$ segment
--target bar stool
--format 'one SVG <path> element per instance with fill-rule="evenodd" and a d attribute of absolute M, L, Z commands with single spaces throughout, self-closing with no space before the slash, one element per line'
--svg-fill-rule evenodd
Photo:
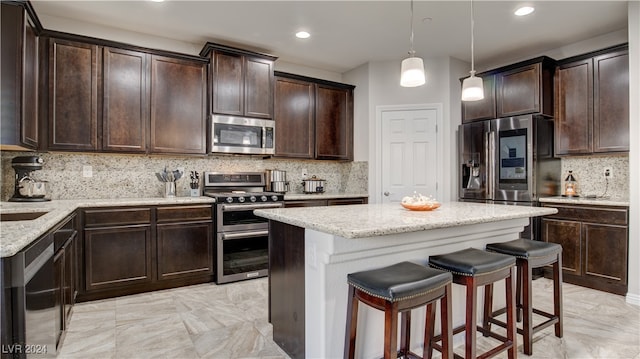
<path fill-rule="evenodd" d="M 523 328 L 516 331 L 523 336 L 523 352 L 528 355 L 532 355 L 533 334 L 551 325 L 555 325 L 555 335 L 560 338 L 563 336 L 562 305 L 562 248 L 559 244 L 523 239 L 519 239 L 503 243 L 493 243 L 486 246 L 487 251 L 510 255 L 516 257 L 517 277 L 516 304 L 517 308 L 517 321 L 523 321 Z M 532 269 L 549 265 L 553 264 L 554 300 L 554 313 L 552 314 L 532 307 Z M 504 326 L 504 322 L 494 318 L 504 313 L 504 309 L 492 311 L 492 289 L 485 291 L 485 314 L 483 322 L 484 327 L 489 330 L 491 323 Z M 548 320 L 533 327 L 533 313 L 546 317 Z"/>
<path fill-rule="evenodd" d="M 496 253 L 491 253 L 470 247 L 456 252 L 429 257 L 429 266 L 453 273 L 453 282 L 466 286 L 466 317 L 465 324 L 453 330 L 453 335 L 465 331 L 465 359 L 477 358 L 476 337 L 477 331 L 498 340 L 502 343 L 480 356 L 484 358 L 489 358 L 507 350 L 509 359 L 516 359 L 516 351 L 515 297 L 513 287 L 513 283 L 515 279 L 515 257 Z M 477 295 L 478 287 L 485 286 L 485 290 L 490 285 L 504 278 L 506 284 L 507 336 L 503 336 L 477 325 Z M 438 349 L 438 345 L 433 345 L 434 349 Z M 437 336 L 433 341 L 440 341 Z M 462 358 L 458 355 L 454 354 L 456 358 Z"/>
<path fill-rule="evenodd" d="M 411 309 L 426 305 L 427 310 L 424 337 L 423 358 L 431 358 L 432 350 L 431 344 L 434 333 L 435 311 L 433 306 L 440 298 L 441 314 L 441 323 L 443 342 L 443 358 L 452 358 L 451 299 L 452 274 L 409 262 L 402 262 L 387 267 L 348 274 L 349 292 L 345 338 L 344 358 L 354 358 L 357 327 L 358 301 L 385 313 L 384 359 L 396 358 L 399 354 L 405 357 L 421 358 L 410 351 L 410 335 Z M 401 350 L 397 352 L 397 339 L 398 313 L 401 313 Z"/>

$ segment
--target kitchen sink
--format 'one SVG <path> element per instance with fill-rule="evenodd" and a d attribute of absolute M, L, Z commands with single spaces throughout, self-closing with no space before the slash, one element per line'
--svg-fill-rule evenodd
<path fill-rule="evenodd" d="M 0 221 L 4 222 L 13 221 L 17 221 L 34 220 L 48 213 L 49 212 L 17 212 L 15 213 L 0 213 Z"/>

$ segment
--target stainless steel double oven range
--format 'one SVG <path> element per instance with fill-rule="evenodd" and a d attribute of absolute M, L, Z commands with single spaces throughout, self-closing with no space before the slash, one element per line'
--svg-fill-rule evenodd
<path fill-rule="evenodd" d="M 283 193 L 265 192 L 265 177 L 263 172 L 224 173 L 216 172 L 204 172 L 204 195 L 215 198 L 216 232 L 216 284 L 227 283 L 247 279 L 268 276 L 268 220 L 254 215 L 253 210 L 258 209 L 275 208 L 284 207 L 284 197 Z"/>

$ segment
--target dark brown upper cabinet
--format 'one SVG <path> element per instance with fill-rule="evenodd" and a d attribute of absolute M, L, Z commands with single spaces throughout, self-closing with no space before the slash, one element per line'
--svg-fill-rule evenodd
<path fill-rule="evenodd" d="M 274 74 L 273 65 L 276 57 L 208 42 L 199 54 L 210 59 L 210 84 L 212 112 L 218 114 L 273 119 L 273 94 Z"/>
<path fill-rule="evenodd" d="M 98 149 L 98 72 L 101 55 L 98 50 L 98 45 L 52 38 L 49 47 L 49 73 L 48 150 L 66 150 L 93 151 Z"/>
<path fill-rule="evenodd" d="M 465 123 L 482 120 L 492 119 L 496 118 L 495 82 L 495 75 L 489 74 L 478 76 L 483 78 L 484 99 L 476 101 L 462 101 L 462 121 Z"/>
<path fill-rule="evenodd" d="M 207 118 L 206 107 L 206 64 L 185 60 L 153 55 L 151 59 L 151 131 L 150 150 L 154 153 L 206 154 L 206 122 Z"/>
<path fill-rule="evenodd" d="M 276 157 L 281 157 L 353 161 L 353 92 L 354 86 L 285 73 L 276 72 L 275 101 L 276 144 L 275 153 Z"/>
<path fill-rule="evenodd" d="M 2 2 L 1 7 L 1 38 L 2 50 L 1 55 L 2 101 L 0 139 L 0 150 L 14 150 L 37 149 L 39 143 L 38 132 L 38 98 L 37 94 L 38 84 L 38 38 L 37 33 L 41 31 L 41 26 L 29 3 L 21 5 Z"/>
<path fill-rule="evenodd" d="M 50 37 L 49 42 L 48 77 L 49 81 L 48 114 L 48 150 L 148 153 L 206 154 L 207 103 L 206 86 L 208 61 L 200 58 L 172 54 L 164 57 L 162 52 L 96 39 L 90 39 L 79 36 L 55 33 L 66 38 Z"/>
<path fill-rule="evenodd" d="M 150 55 L 142 52 L 111 48 L 103 48 L 103 115 L 102 119 L 103 133 L 102 150 L 109 151 L 142 152 L 147 151 L 149 120 L 149 95 L 148 91 L 150 74 L 149 65 Z"/>
<path fill-rule="evenodd" d="M 275 130 L 276 134 L 275 149 L 275 154 L 280 157 L 314 159 L 315 154 L 315 87 L 313 83 L 277 76 L 275 83 Z"/>
<path fill-rule="evenodd" d="M 572 155 L 629 151 L 629 70 L 627 45 L 623 45 L 563 60 L 559 64 L 555 80 L 556 95 L 555 136 L 556 155 Z"/>
<path fill-rule="evenodd" d="M 515 116 L 527 114 L 538 114 L 553 117 L 553 80 L 555 65 L 555 60 L 543 56 L 478 74 L 483 80 L 485 99 L 478 101 L 462 101 L 462 122 L 466 123 L 481 120 Z"/>

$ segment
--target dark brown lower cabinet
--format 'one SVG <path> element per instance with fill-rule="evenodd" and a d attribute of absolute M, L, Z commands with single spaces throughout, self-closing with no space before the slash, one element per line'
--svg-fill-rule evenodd
<path fill-rule="evenodd" d="M 79 296 L 79 300 L 91 300 L 211 281 L 213 277 L 213 226 L 211 205 L 197 205 L 134 207 L 96 208 L 83 210 L 83 230 L 84 285 Z"/>
<path fill-rule="evenodd" d="M 368 197 L 355 197 L 353 198 L 345 198 L 323 199 L 317 199 L 295 200 L 289 200 L 285 201 L 285 208 L 300 207 L 305 207 L 328 206 L 339 205 L 362 204 L 368 204 Z"/>
<path fill-rule="evenodd" d="M 563 249 L 563 281 L 570 283 L 622 295 L 627 294 L 628 282 L 628 209 L 623 207 L 581 206 L 544 204 L 545 207 L 557 208 L 559 212 L 554 215 L 542 217 L 542 237 L 544 241 L 562 244 Z M 544 276 L 551 276 L 550 270 L 546 270 Z"/>

